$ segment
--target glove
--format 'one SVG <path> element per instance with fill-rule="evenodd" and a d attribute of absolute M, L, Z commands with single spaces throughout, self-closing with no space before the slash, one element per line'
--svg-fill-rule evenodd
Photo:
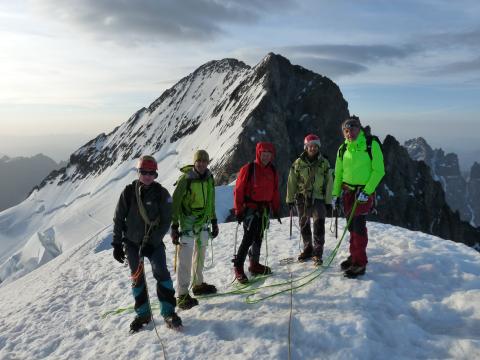
<path fill-rule="evenodd" d="M 237 213 L 236 215 L 236 219 L 239 225 L 240 224 L 241 224 L 245 218 L 245 216 L 244 212 L 240 212 L 242 213 Z"/>
<path fill-rule="evenodd" d="M 154 246 L 148 243 L 144 243 L 140 248 L 140 249 L 139 253 L 140 257 L 149 257 L 153 254 L 154 250 Z"/>
<path fill-rule="evenodd" d="M 368 202 L 369 196 L 370 195 L 368 195 L 363 191 L 361 191 L 358 195 L 357 199 L 360 203 L 364 203 Z"/>
<path fill-rule="evenodd" d="M 336 196 L 335 195 L 332 199 L 332 203 L 331 204 L 332 210 L 336 211 L 339 207 L 339 202 L 340 202 L 338 197 Z"/>
<path fill-rule="evenodd" d="M 213 219 L 211 220 L 212 230 L 211 232 L 212 238 L 216 238 L 218 236 L 219 232 L 218 224 L 216 219 Z"/>
<path fill-rule="evenodd" d="M 289 208 L 289 210 L 293 210 L 294 206 L 294 205 L 293 201 L 292 203 L 287 203 L 287 204 Z"/>
<path fill-rule="evenodd" d="M 274 212 L 274 214 L 273 214 L 275 219 L 281 224 L 282 224 L 281 220 L 280 215 L 278 212 Z"/>
<path fill-rule="evenodd" d="M 172 223 L 170 237 L 171 235 L 172 242 L 174 245 L 178 245 L 180 244 L 179 240 L 180 238 L 179 225 L 177 224 L 173 224 Z"/>
<path fill-rule="evenodd" d="M 124 263 L 125 258 L 126 258 L 124 250 L 122 244 L 112 244 L 113 246 L 113 255 L 114 259 L 120 263 Z"/>

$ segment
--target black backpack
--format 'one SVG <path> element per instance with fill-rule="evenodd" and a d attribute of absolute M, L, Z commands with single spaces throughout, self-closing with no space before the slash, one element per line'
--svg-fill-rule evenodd
<path fill-rule="evenodd" d="M 371 160 L 373 159 L 372 156 L 372 142 L 374 141 L 378 143 L 383 153 L 382 144 L 378 137 L 373 135 L 365 135 L 366 139 L 366 144 L 367 146 L 366 150 Z M 338 157 L 342 160 L 347 147 L 347 144 L 344 142 L 340 147 L 338 151 Z"/>

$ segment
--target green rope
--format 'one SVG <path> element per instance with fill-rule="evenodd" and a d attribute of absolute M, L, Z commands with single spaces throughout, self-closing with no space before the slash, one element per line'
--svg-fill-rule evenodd
<path fill-rule="evenodd" d="M 330 266 L 333 261 L 353 219 L 358 204 L 358 200 L 356 200 L 353 206 L 346 226 L 340 239 L 332 252 L 329 256 L 326 261 L 326 265 L 318 268 L 302 277 L 296 279 L 292 281 L 286 281 L 279 283 L 256 288 L 252 289 L 251 293 L 247 296 L 245 300 L 247 304 L 255 304 L 260 302 L 264 300 L 272 298 L 280 294 L 290 291 L 291 289 L 296 290 L 305 286 L 309 284 L 325 272 L 326 269 Z M 298 282 L 305 279 L 307 279 L 298 285 L 290 288 L 280 290 L 267 296 L 255 299 L 251 298 L 256 295 L 258 291 L 263 289 L 284 286 L 290 284 L 293 282 Z"/>

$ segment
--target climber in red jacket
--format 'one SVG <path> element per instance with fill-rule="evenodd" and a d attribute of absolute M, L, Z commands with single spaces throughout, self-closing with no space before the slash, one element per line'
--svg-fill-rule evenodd
<path fill-rule="evenodd" d="M 265 230 L 268 224 L 270 212 L 272 211 L 274 216 L 280 222 L 279 212 L 280 204 L 280 198 L 278 188 L 278 174 L 271 162 L 275 155 L 275 149 L 273 143 L 263 142 L 259 142 L 256 146 L 256 157 L 255 161 L 244 165 L 240 170 L 236 183 L 234 193 L 234 208 L 238 223 L 243 222 L 244 234 L 241 244 L 235 257 L 233 260 L 236 279 L 241 283 L 246 283 L 248 279 L 245 274 L 243 267 L 248 252 L 250 262 L 248 270 L 252 275 L 265 274 L 271 274 L 271 269 L 267 266 L 260 264 L 259 261 L 261 246 Z"/>

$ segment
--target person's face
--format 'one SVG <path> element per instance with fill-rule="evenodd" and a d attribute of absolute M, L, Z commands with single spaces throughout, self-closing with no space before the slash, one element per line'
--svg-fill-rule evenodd
<path fill-rule="evenodd" d="M 356 140 L 359 134 L 360 130 L 360 128 L 358 127 L 346 127 L 348 128 L 343 128 L 343 134 L 346 140 L 351 141 L 352 141 Z"/>
<path fill-rule="evenodd" d="M 197 172 L 202 175 L 206 172 L 208 165 L 208 161 L 204 160 L 198 160 L 194 162 L 194 167 Z"/>
<path fill-rule="evenodd" d="M 309 157 L 313 157 L 317 155 L 319 151 L 319 149 L 317 145 L 315 144 L 309 144 L 306 146 L 306 150 Z"/>
<path fill-rule="evenodd" d="M 265 166 L 272 160 L 272 153 L 267 151 L 262 151 L 260 154 L 260 159 L 261 163 Z"/>
<path fill-rule="evenodd" d="M 139 169 L 139 181 L 147 186 L 151 185 L 154 181 L 157 176 L 157 172 L 155 171 L 146 170 L 142 169 Z"/>

